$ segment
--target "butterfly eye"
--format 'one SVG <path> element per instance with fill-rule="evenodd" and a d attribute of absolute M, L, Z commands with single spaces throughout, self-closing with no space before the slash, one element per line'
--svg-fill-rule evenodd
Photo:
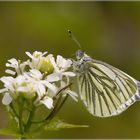
<path fill-rule="evenodd" d="M 76 53 L 76 57 L 78 60 L 82 58 L 84 56 L 84 52 L 82 50 L 78 50 Z"/>

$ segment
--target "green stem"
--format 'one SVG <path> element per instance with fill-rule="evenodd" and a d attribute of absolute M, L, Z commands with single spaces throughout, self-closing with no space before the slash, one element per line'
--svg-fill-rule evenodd
<path fill-rule="evenodd" d="M 35 110 L 35 106 L 32 106 L 32 110 L 29 112 L 29 116 L 26 124 L 25 127 L 24 131 L 27 132 L 28 132 L 32 124 L 32 120 L 34 116 Z"/>
<path fill-rule="evenodd" d="M 61 93 L 68 88 L 71 87 L 72 83 L 69 84 L 63 88 L 59 90 L 55 97 L 55 98 Z"/>
<path fill-rule="evenodd" d="M 34 130 L 34 133 L 38 133 L 41 128 L 45 125 L 51 121 L 58 112 L 59 110 L 60 112 L 60 110 L 64 104 L 69 95 L 65 95 L 67 96 L 63 99 L 64 100 L 60 102 L 60 100 L 56 103 L 54 108 L 52 112 L 44 119 L 39 121 L 35 121 L 32 123 L 42 123 L 39 127 Z M 60 97 L 59 96 L 59 98 L 60 98 Z"/>
<path fill-rule="evenodd" d="M 12 103 L 9 105 L 9 106 L 13 114 L 18 118 L 19 118 L 19 116 L 14 107 Z"/>
<path fill-rule="evenodd" d="M 60 99 L 58 99 L 58 102 L 56 103 L 55 107 L 53 110 L 45 119 L 46 121 L 49 120 L 49 121 L 53 119 L 55 115 L 59 112 L 63 105 L 63 106 L 69 95 L 66 95 L 66 97 L 62 100 L 62 96 L 60 96 Z M 62 101 L 61 100 L 62 100 Z"/>
<path fill-rule="evenodd" d="M 63 100 L 62 102 L 60 98 L 61 98 L 60 96 L 58 100 L 55 105 L 55 106 L 48 116 L 41 120 L 33 121 L 31 122 L 34 123 L 41 123 L 45 122 L 49 120 L 49 122 L 52 118 L 53 120 L 53 118 L 59 111 L 62 107 L 68 97 L 68 95 L 66 95 L 66 96 Z"/>
<path fill-rule="evenodd" d="M 20 103 L 19 107 L 20 105 L 19 110 L 19 128 L 21 136 L 21 139 L 24 134 L 24 128 L 22 118 L 23 111 L 23 107 Z"/>

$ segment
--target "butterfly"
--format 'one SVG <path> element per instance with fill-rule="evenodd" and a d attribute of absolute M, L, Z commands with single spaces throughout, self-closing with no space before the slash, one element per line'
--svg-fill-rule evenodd
<path fill-rule="evenodd" d="M 76 53 L 76 60 L 73 60 L 73 68 L 76 73 L 79 90 L 80 97 L 87 109 L 92 115 L 100 117 L 109 117 L 113 116 L 118 115 L 124 111 L 131 105 L 135 102 L 139 100 L 140 100 L 140 82 L 136 80 L 127 74 L 120 70 L 104 62 L 97 60 L 94 59 L 87 55 L 84 51 L 80 50 L 79 49 Z"/>

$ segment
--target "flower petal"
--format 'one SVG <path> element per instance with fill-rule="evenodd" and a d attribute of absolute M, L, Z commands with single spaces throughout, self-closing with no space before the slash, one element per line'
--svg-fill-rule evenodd
<path fill-rule="evenodd" d="M 12 74 L 10 75 L 15 75 L 17 73 L 12 70 L 7 69 L 6 71 L 5 69 L 5 73 Z"/>
<path fill-rule="evenodd" d="M 7 61 L 14 65 L 18 65 L 18 61 L 14 58 L 12 58 Z"/>
<path fill-rule="evenodd" d="M 50 83 L 46 80 L 45 82 L 45 80 L 41 82 L 52 91 L 52 92 L 57 93 L 58 89 L 56 86 Z"/>
<path fill-rule="evenodd" d="M 78 99 L 77 98 L 78 96 L 76 92 L 70 90 L 66 90 L 67 95 L 68 93 L 77 103 Z"/>
<path fill-rule="evenodd" d="M 62 68 L 66 69 L 67 68 L 71 67 L 72 61 L 70 60 L 65 60 L 62 66 Z"/>
<path fill-rule="evenodd" d="M 12 99 L 9 93 L 5 93 L 3 97 L 2 102 L 4 105 L 9 105 L 12 101 Z"/>
<path fill-rule="evenodd" d="M 17 90 L 19 92 L 29 92 L 29 89 L 26 87 L 18 87 Z"/>
<path fill-rule="evenodd" d="M 33 59 L 33 55 L 29 52 L 25 52 L 27 56 L 31 58 L 32 59 Z"/>
<path fill-rule="evenodd" d="M 63 72 L 63 75 L 73 77 L 77 75 L 73 72 Z"/>
<path fill-rule="evenodd" d="M 54 74 L 51 74 L 47 76 L 47 81 L 49 82 L 53 82 L 61 80 L 60 79 L 57 73 L 52 73 Z"/>
<path fill-rule="evenodd" d="M 0 93 L 3 93 L 8 91 L 8 89 L 6 88 L 2 88 L 4 89 L 0 89 Z"/>
<path fill-rule="evenodd" d="M 40 99 L 41 98 L 43 98 L 41 97 L 45 94 L 46 88 L 45 90 L 45 86 L 40 83 L 39 82 L 36 86 L 35 84 L 35 88 Z"/>
<path fill-rule="evenodd" d="M 57 58 L 56 62 L 59 68 L 60 67 L 61 67 L 64 60 L 62 56 L 58 55 L 57 54 Z"/>
<path fill-rule="evenodd" d="M 36 78 L 41 79 L 42 77 L 42 75 L 40 71 L 36 69 L 31 69 L 30 72 L 31 72 L 30 75 L 34 78 Z"/>
<path fill-rule="evenodd" d="M 9 86 L 10 85 L 14 82 L 15 79 L 13 77 L 9 76 L 4 76 L 1 78 L 0 79 L 5 85 L 5 87 Z"/>
<path fill-rule="evenodd" d="M 59 72 L 59 69 L 55 61 L 54 57 L 52 57 L 51 56 L 50 61 L 52 64 L 56 72 Z"/>
<path fill-rule="evenodd" d="M 52 98 L 48 97 L 44 98 L 43 100 L 39 101 L 43 104 L 49 109 L 53 108 L 53 102 Z"/>
<path fill-rule="evenodd" d="M 20 85 L 26 81 L 24 76 L 22 75 L 18 75 L 20 76 L 16 77 L 16 81 L 18 85 Z"/>

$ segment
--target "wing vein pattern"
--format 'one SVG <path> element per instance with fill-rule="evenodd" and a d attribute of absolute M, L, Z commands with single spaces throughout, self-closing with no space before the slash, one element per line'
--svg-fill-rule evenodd
<path fill-rule="evenodd" d="M 120 114 L 122 112 L 137 100 L 140 98 L 138 86 L 137 84 L 138 82 L 134 79 L 125 73 L 118 69 L 110 65 L 100 61 L 92 59 L 91 61 L 87 61 L 85 65 L 86 65 L 86 70 L 78 75 L 79 89 L 81 98 L 90 113 L 96 116 L 103 117 L 107 117 Z"/>

